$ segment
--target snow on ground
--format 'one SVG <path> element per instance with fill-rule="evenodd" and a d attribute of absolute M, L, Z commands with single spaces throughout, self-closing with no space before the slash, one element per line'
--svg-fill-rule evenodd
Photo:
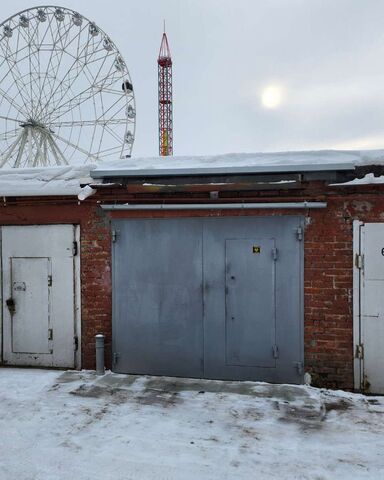
<path fill-rule="evenodd" d="M 39 480 L 109 480 L 144 480 L 307 479 L 380 479 L 384 470 L 384 397 L 370 397 L 342 392 L 316 389 L 309 387 L 246 382 L 227 382 L 117 375 L 108 373 L 102 377 L 96 377 L 93 372 L 65 372 L 24 369 L 2 368 L 0 372 L 0 480 Z"/>

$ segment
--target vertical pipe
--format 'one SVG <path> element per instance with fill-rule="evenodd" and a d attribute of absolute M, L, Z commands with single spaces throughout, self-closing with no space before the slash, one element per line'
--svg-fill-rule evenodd
<path fill-rule="evenodd" d="M 95 337 L 96 343 L 95 341 L 96 349 L 96 374 L 99 375 L 104 375 L 105 371 L 104 360 L 104 338 L 105 338 L 103 334 L 97 334 Z"/>

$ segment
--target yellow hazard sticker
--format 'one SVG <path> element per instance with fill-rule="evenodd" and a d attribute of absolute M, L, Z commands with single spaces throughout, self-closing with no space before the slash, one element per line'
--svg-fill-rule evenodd
<path fill-rule="evenodd" d="M 259 254 L 261 251 L 261 247 L 256 245 L 255 244 L 252 248 L 252 252 L 255 254 Z"/>

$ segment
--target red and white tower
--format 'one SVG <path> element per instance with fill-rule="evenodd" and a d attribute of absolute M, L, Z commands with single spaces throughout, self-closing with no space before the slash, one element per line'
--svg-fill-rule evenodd
<path fill-rule="evenodd" d="M 159 152 L 160 156 L 167 156 L 173 154 L 173 114 L 172 91 L 172 63 L 171 54 L 166 34 L 164 28 L 158 60 L 158 90 L 159 106 L 158 110 L 159 114 Z"/>

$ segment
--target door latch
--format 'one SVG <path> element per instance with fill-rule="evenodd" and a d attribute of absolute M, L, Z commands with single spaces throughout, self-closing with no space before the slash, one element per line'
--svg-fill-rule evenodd
<path fill-rule="evenodd" d="M 48 330 L 48 340 L 53 340 L 53 330 L 54 329 L 50 328 Z"/>
<path fill-rule="evenodd" d="M 6 304 L 9 311 L 10 315 L 13 315 L 15 312 L 15 303 L 13 298 L 10 298 L 6 300 Z"/>

